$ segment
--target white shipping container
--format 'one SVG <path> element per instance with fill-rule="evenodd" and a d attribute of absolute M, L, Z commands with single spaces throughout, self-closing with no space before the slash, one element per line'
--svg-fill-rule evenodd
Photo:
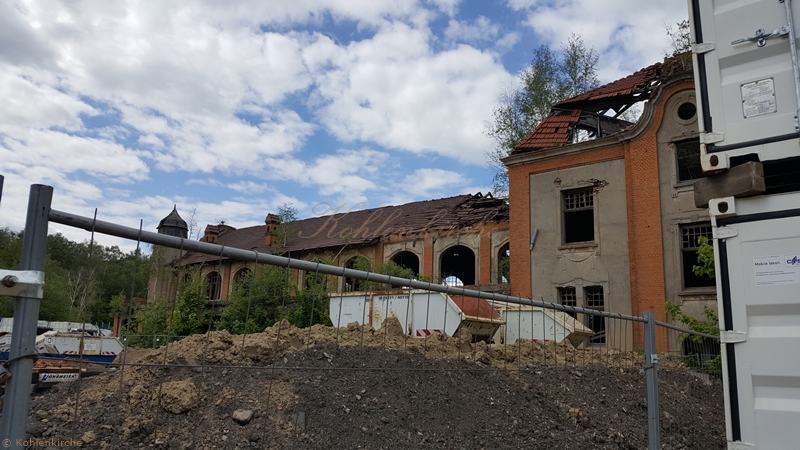
<path fill-rule="evenodd" d="M 701 162 L 705 171 L 729 169 L 731 157 L 756 153 L 760 161 L 781 159 L 800 155 L 798 112 L 800 108 L 800 80 L 798 80 L 796 31 L 800 18 L 799 6 L 792 8 L 792 0 L 688 0 L 693 48 L 693 58 L 702 154 Z"/>
<path fill-rule="evenodd" d="M 796 192 L 741 199 L 728 198 L 721 200 L 728 203 L 727 213 L 714 215 L 715 258 L 723 360 L 727 431 L 730 448 L 782 449 L 796 448 L 800 439 L 800 321 L 800 193 Z"/>

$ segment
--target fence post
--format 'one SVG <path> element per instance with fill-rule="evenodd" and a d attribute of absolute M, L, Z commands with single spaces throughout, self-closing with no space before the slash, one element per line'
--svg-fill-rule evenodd
<path fill-rule="evenodd" d="M 658 396 L 658 387 L 657 364 L 658 360 L 656 344 L 656 320 L 653 312 L 647 311 L 643 315 L 646 320 L 644 327 L 644 346 L 645 368 L 647 395 L 648 423 L 648 437 L 649 443 L 648 450 L 658 450 L 661 448 L 660 441 L 660 428 Z"/>
<path fill-rule="evenodd" d="M 3 405 L 3 413 L 0 422 L 0 437 L 11 440 L 3 443 L 9 442 L 11 448 L 25 448 L 22 444 L 26 437 L 26 427 L 31 391 L 32 372 L 34 360 L 33 356 L 37 353 L 35 343 L 38 319 L 41 300 L 36 298 L 18 297 L 14 301 L 14 318 L 9 356 L 9 372 L 11 377 L 7 384 Z M 48 220 L 53 192 L 53 187 L 35 184 L 31 186 L 23 242 L 20 270 L 43 271 L 46 255 Z"/>

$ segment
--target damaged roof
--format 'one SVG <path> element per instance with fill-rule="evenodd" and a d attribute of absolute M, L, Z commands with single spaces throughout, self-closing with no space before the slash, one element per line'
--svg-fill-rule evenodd
<path fill-rule="evenodd" d="M 421 239 L 427 234 L 440 233 L 451 230 L 468 230 L 486 223 L 508 223 L 508 207 L 504 200 L 494 198 L 489 194 L 479 194 L 468 194 L 447 198 L 362 210 L 346 211 L 342 213 L 300 220 L 287 224 L 288 236 L 286 244 L 280 249 L 284 253 L 296 253 L 319 252 L 329 250 L 338 252 L 343 246 L 354 247 L 373 244 L 388 236 L 399 235 L 413 239 L 417 237 Z M 272 247 L 265 245 L 265 225 L 236 229 L 229 227 L 220 233 L 216 243 L 225 246 L 268 253 L 272 253 Z M 179 265 L 216 261 L 219 257 L 204 254 L 188 253 L 180 260 Z"/>
<path fill-rule="evenodd" d="M 648 99 L 652 93 L 666 79 L 674 75 L 691 70 L 691 64 L 686 62 L 685 55 L 678 55 L 642 69 L 631 75 L 557 103 L 551 110 L 551 115 L 543 120 L 528 137 L 514 147 L 513 154 L 561 146 L 571 143 L 577 130 L 586 131 L 590 138 L 600 138 L 624 131 L 634 124 L 617 118 L 632 105 Z M 607 115 L 608 111 L 613 111 L 613 115 Z"/>

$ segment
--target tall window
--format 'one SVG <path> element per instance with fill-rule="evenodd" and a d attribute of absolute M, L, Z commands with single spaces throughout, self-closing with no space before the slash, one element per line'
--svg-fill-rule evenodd
<path fill-rule="evenodd" d="M 591 188 L 568 191 L 562 192 L 562 202 L 564 242 L 569 243 L 589 242 L 594 241 L 594 216 L 593 193 Z"/>
<path fill-rule="evenodd" d="M 681 234 L 681 255 L 682 261 L 683 283 L 685 288 L 710 287 L 715 286 L 715 280 L 705 275 L 695 275 L 691 269 L 698 264 L 697 251 L 699 247 L 698 238 L 702 236 L 708 238 L 710 244 L 712 241 L 712 230 L 711 223 L 707 223 L 692 224 L 681 226 L 680 230 Z"/>
<path fill-rule="evenodd" d="M 564 287 L 558 289 L 559 299 L 561 305 L 577 307 L 577 302 L 576 289 L 573 287 Z M 576 317 L 576 312 L 567 312 L 567 314 L 574 318 Z"/>
<path fill-rule="evenodd" d="M 601 316 L 587 315 L 586 320 L 586 324 L 595 334 L 590 339 L 590 343 L 595 344 L 604 344 L 606 341 L 606 335 L 605 318 Z M 602 286 L 591 286 L 585 288 L 586 308 L 602 311 L 604 310 L 604 294 Z"/>
<path fill-rule="evenodd" d="M 208 285 L 207 289 L 208 300 L 210 301 L 219 300 L 221 296 L 221 286 L 222 282 L 221 277 L 219 273 L 214 271 L 215 272 L 210 272 L 207 276 Z"/>
<path fill-rule="evenodd" d="M 699 139 L 680 142 L 675 144 L 678 172 L 678 181 L 686 181 L 703 177 L 703 175 L 700 158 L 700 144 Z"/>

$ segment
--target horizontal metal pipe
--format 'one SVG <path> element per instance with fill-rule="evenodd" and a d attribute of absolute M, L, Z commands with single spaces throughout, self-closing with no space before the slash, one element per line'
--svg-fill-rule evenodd
<path fill-rule="evenodd" d="M 655 320 L 655 323 L 660 326 L 671 329 L 686 333 L 687 334 L 695 335 L 718 340 L 721 338 L 718 336 L 712 335 L 688 329 L 682 328 L 678 326 L 671 324 Z"/>
<path fill-rule="evenodd" d="M 240 261 L 255 262 L 367 281 L 444 293 L 450 295 L 461 295 L 521 305 L 540 307 L 562 311 L 580 313 L 640 322 L 645 322 L 645 318 L 577 307 L 567 306 L 541 301 L 475 290 L 436 284 L 357 270 L 252 251 L 229 247 L 131 228 L 112 223 L 76 215 L 56 210 L 51 210 L 49 220 L 56 223 L 85 230 L 162 246 L 218 256 Z"/>

